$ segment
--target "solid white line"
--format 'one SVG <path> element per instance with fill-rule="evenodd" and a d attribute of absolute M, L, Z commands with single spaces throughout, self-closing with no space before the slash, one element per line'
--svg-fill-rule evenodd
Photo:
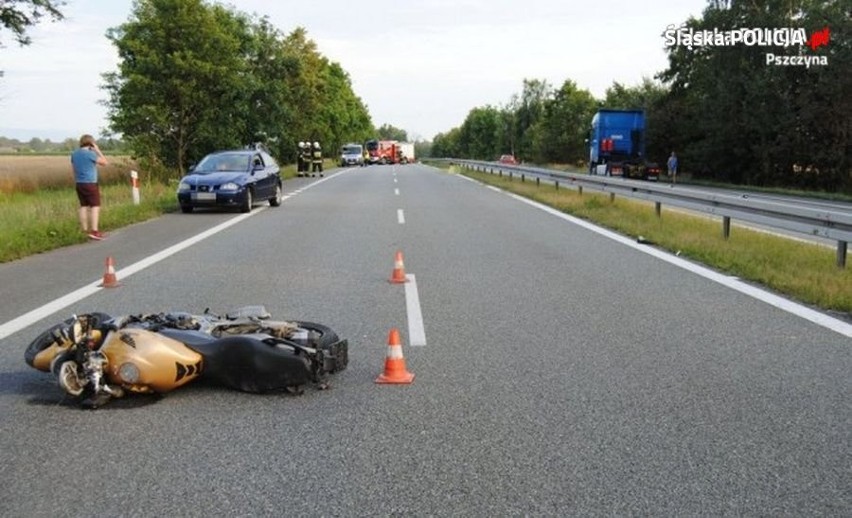
<path fill-rule="evenodd" d="M 398 209 L 397 213 L 398 221 L 399 224 L 404 224 L 405 222 L 404 214 L 403 209 Z"/>
<path fill-rule="evenodd" d="M 99 279 L 79 289 L 12 320 L 0 325 L 0 340 L 24 328 L 93 294 L 102 289 L 97 286 L 103 281 Z M 266 207 L 262 207 L 250 213 L 239 215 L 173 246 L 152 255 L 116 272 L 116 279 L 123 279 L 158 262 L 250 217 L 263 211 Z"/>
<path fill-rule="evenodd" d="M 682 259 L 667 252 L 639 243 L 632 239 L 597 226 L 584 220 L 574 217 L 542 204 L 508 192 L 492 188 L 521 202 L 539 209 L 562 219 L 568 221 L 639 251 L 650 255 L 751 297 L 828 329 L 848 337 L 852 337 L 852 325 L 792 301 L 745 283 L 736 279 Z M 485 185 L 475 180 L 464 177 L 470 181 Z"/>
<path fill-rule="evenodd" d="M 101 290 L 102 278 L 54 300 L 36 309 L 0 325 L 0 340 L 33 324 L 38 321 L 75 303 Z M 116 278 L 120 280 L 126 278 L 195 244 L 267 209 L 269 207 L 259 207 L 248 213 L 239 215 L 205 231 L 137 262 L 116 272 Z M 301 192 L 345 172 L 322 179 L 302 188 Z M 282 196 L 282 200 L 288 198 Z"/>
<path fill-rule="evenodd" d="M 406 306 L 408 325 L 408 332 L 409 344 L 412 346 L 423 346 L 427 345 L 423 319 L 420 304 L 415 275 L 411 274 L 406 274 L 407 281 L 405 285 Z"/>

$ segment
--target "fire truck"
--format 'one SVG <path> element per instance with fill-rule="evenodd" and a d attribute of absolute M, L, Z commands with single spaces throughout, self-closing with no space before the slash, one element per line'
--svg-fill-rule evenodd
<path fill-rule="evenodd" d="M 399 142 L 395 140 L 383 140 L 371 139 L 364 144 L 367 151 L 366 162 L 370 164 L 396 164 L 400 162 L 401 156 L 401 148 Z"/>

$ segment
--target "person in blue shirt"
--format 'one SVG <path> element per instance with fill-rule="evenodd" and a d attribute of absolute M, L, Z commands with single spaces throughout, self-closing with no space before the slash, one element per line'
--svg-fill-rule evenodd
<path fill-rule="evenodd" d="M 76 186 L 76 190 L 80 204 L 79 213 L 79 220 L 83 231 L 93 240 L 101 240 L 105 237 L 99 230 L 100 196 L 97 166 L 104 166 L 108 164 L 107 160 L 97 145 L 93 136 L 86 134 L 80 138 L 80 147 L 71 154 L 71 160 Z"/>
<path fill-rule="evenodd" d="M 673 151 L 667 162 L 668 169 L 668 173 L 671 179 L 672 184 L 676 184 L 676 179 L 678 167 L 678 160 L 675 153 Z"/>

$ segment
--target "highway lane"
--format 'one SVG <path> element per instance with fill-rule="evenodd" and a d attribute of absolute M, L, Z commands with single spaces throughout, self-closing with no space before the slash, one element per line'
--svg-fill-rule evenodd
<path fill-rule="evenodd" d="M 29 370 L 22 361 L 23 347 L 46 324 L 42 321 L 0 341 L 0 459 L 8 475 L 0 493 L 0 514 L 33 516 L 118 515 L 326 515 L 807 514 L 844 514 L 849 511 L 852 349 L 848 338 L 464 179 L 419 165 L 364 168 L 342 173 L 123 280 L 122 288 L 101 291 L 68 307 L 70 311 L 103 310 L 115 313 L 263 304 L 275 315 L 324 322 L 351 340 L 351 368 L 332 379 L 333 389 L 301 396 L 252 396 L 204 386 L 189 387 L 159 400 L 118 401 L 94 413 L 61 405 L 58 390 L 47 375 Z M 404 251 L 406 271 L 416 275 L 428 346 L 404 348 L 408 367 L 418 376 L 412 386 L 386 387 L 372 383 L 381 370 L 389 327 L 406 328 L 404 287 L 388 283 L 395 250 Z M 208 227 L 233 215 L 171 215 L 158 224 L 133 227 L 145 249 L 170 246 L 178 236 L 161 236 L 161 228 Z M 61 265 L 82 251 L 58 251 L 53 265 L 37 260 L 16 264 L 16 276 L 68 278 Z M 4 316 L 26 309 L 6 298 L 1 307 Z"/>
<path fill-rule="evenodd" d="M 699 188 L 704 191 L 735 196 L 746 197 L 766 201 L 770 201 L 789 204 L 791 203 L 803 207 L 815 208 L 838 212 L 847 214 L 852 213 L 852 203 L 836 200 L 830 200 L 800 196 L 766 193 L 738 188 L 718 188 L 703 186 L 690 186 L 694 188 Z"/>
<path fill-rule="evenodd" d="M 799 196 L 765 193 L 737 188 L 729 188 L 711 187 L 694 184 L 684 184 L 672 185 L 665 181 L 660 183 L 678 189 L 681 193 L 685 190 L 710 194 L 717 194 L 737 198 L 746 198 L 765 202 L 778 203 L 788 206 L 793 206 L 803 209 L 819 209 L 833 212 L 848 217 L 852 212 L 852 203 L 835 200 L 829 200 Z M 814 243 L 819 245 L 833 248 L 837 248 L 837 242 L 833 240 L 802 233 L 774 228 L 768 225 L 745 222 L 734 219 L 732 223 L 734 227 L 751 229 L 798 241 Z M 663 203 L 664 210 L 672 210 L 696 215 L 721 222 L 721 217 L 687 209 L 674 207 Z M 639 188 L 649 183 L 641 180 L 614 177 L 609 180 L 634 185 Z M 572 189 L 578 188 L 571 182 L 561 182 L 562 186 Z M 546 184 L 552 185 L 554 181 L 548 178 L 540 180 Z M 586 174 L 580 171 L 569 171 L 574 174 Z M 522 173 L 516 172 L 514 176 L 518 176 Z M 499 168 L 499 163 L 494 165 Z"/>

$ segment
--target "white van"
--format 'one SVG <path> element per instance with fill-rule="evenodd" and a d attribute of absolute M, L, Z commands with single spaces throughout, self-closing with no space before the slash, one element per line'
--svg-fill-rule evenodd
<path fill-rule="evenodd" d="M 361 166 L 365 165 L 363 154 L 363 147 L 358 144 L 350 144 L 343 145 L 341 149 L 340 164 L 341 167 L 353 166 L 356 165 Z"/>

